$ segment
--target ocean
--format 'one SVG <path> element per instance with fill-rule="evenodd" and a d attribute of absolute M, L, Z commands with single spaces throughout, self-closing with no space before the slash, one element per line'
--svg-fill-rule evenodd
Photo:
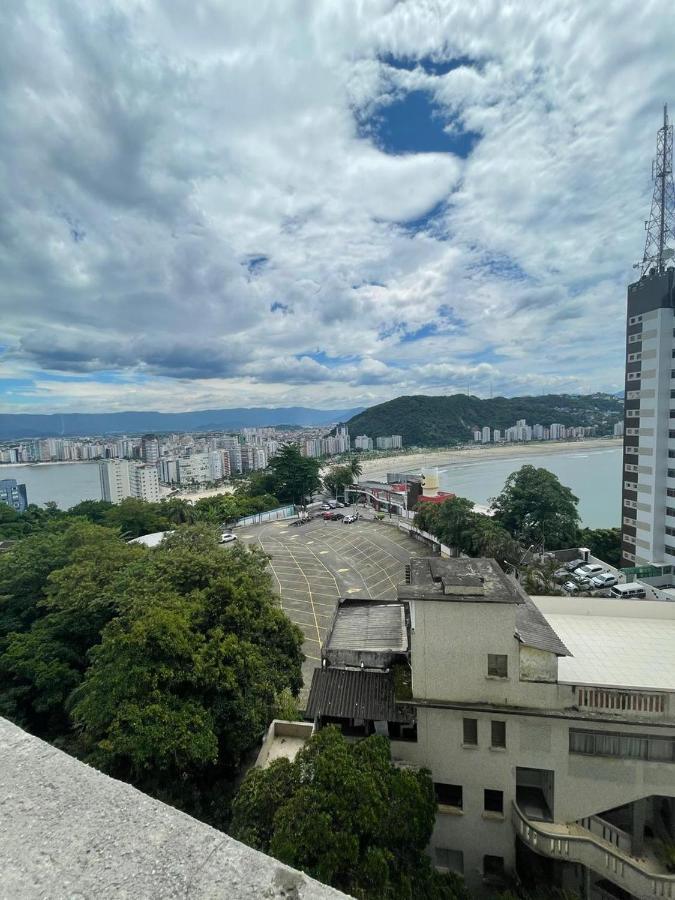
<path fill-rule="evenodd" d="M 41 506 L 50 501 L 54 501 L 62 509 L 67 509 L 83 500 L 101 500 L 102 496 L 97 462 L 79 462 L 11 466 L 13 465 L 0 465 L 0 478 L 14 478 L 20 483 L 26 483 L 28 502 Z"/>
<path fill-rule="evenodd" d="M 508 458 L 492 456 L 487 451 L 484 459 L 462 460 L 438 466 L 439 487 L 482 505 L 489 505 L 491 499 L 500 493 L 508 476 L 525 464 L 548 469 L 579 498 L 579 511 L 582 524 L 588 527 L 615 527 L 621 525 L 622 447 L 576 450 L 571 448 L 557 453 L 530 453 Z M 402 468 L 396 471 L 420 471 Z"/>

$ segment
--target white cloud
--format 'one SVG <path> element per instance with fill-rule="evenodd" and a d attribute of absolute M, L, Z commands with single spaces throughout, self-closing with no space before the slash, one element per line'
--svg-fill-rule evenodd
<path fill-rule="evenodd" d="M 33 3 L 0 9 L 6 51 L 0 59 L 0 305 L 3 324 L 0 377 L 25 382 L 6 383 L 4 409 L 187 408 L 297 403 L 334 407 L 385 400 L 397 394 L 471 389 L 474 393 L 617 389 L 621 381 L 625 287 L 642 249 L 641 223 L 649 211 L 649 164 L 663 100 L 675 101 L 674 8 L 665 0 L 643 8 L 629 2 L 543 2 L 515 7 L 488 0 L 474 2 L 317 0 L 314 4 L 203 2 L 190 8 L 150 1 Z M 447 153 L 385 154 L 359 132 L 356 116 L 412 89 L 427 89 L 450 132 L 462 127 L 481 136 L 467 160 Z M 443 75 L 382 65 L 380 55 L 475 59 Z M 416 234 L 404 224 L 436 209 L 436 221 Z M 252 273 L 246 263 L 255 257 L 267 260 Z"/>

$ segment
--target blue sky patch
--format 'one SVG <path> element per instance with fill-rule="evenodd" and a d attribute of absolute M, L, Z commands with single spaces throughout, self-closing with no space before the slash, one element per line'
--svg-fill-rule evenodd
<path fill-rule="evenodd" d="M 248 272 L 251 277 L 259 275 L 269 262 L 269 257 L 262 255 L 252 256 L 247 259 L 245 264 Z"/>
<path fill-rule="evenodd" d="M 274 301 L 270 307 L 270 311 L 274 313 L 275 312 L 280 312 L 283 314 L 289 313 L 289 306 L 279 301 Z"/>
<path fill-rule="evenodd" d="M 386 105 L 381 105 L 374 114 L 359 123 L 361 135 L 371 137 L 382 151 L 394 155 L 410 153 L 447 152 L 465 158 L 471 153 L 480 136 L 476 133 L 462 130 L 457 120 L 448 119 L 434 102 L 431 93 L 425 90 L 413 90 L 402 96 L 398 96 Z M 444 127 L 451 123 L 454 127 L 448 132 Z"/>
<path fill-rule="evenodd" d="M 435 322 L 428 322 L 415 330 L 404 332 L 400 339 L 400 343 L 412 343 L 434 335 L 438 329 L 438 324 Z"/>
<path fill-rule="evenodd" d="M 337 356 L 328 356 L 325 351 L 321 350 L 320 351 L 308 352 L 294 355 L 296 359 L 309 358 L 318 363 L 329 368 L 333 368 L 359 360 L 358 357 L 353 355 Z"/>
<path fill-rule="evenodd" d="M 436 60 L 429 56 L 423 56 L 418 58 L 404 57 L 397 57 L 390 52 L 379 57 L 380 62 L 392 68 L 409 71 L 413 71 L 419 67 L 428 75 L 437 76 L 442 76 L 460 67 L 476 67 L 480 64 L 476 59 L 466 56 L 461 56 L 444 60 Z"/>

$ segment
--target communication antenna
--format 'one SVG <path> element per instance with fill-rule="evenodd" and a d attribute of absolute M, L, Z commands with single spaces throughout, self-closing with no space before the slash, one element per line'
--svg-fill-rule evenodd
<path fill-rule="evenodd" d="M 664 105 L 663 124 L 657 133 L 657 148 L 656 157 L 652 164 L 652 177 L 654 188 L 649 221 L 645 222 L 646 238 L 643 260 L 634 267 L 641 269 L 641 277 L 652 271 L 661 274 L 665 269 L 665 263 L 675 255 L 675 192 L 673 181 L 673 127 L 669 121 L 667 105 Z"/>

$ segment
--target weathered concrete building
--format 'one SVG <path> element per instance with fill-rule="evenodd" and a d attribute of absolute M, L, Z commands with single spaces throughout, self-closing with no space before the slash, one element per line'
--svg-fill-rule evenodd
<path fill-rule="evenodd" d="M 307 709 L 316 722 L 339 721 L 351 733 L 389 733 L 395 760 L 431 769 L 439 805 L 430 851 L 438 867 L 460 871 L 477 897 L 487 892 L 524 859 L 535 860 L 549 882 L 576 889 L 593 899 L 675 897 L 675 878 L 659 860 L 659 849 L 675 837 L 675 605 L 665 603 L 587 598 L 538 598 L 536 603 L 490 559 L 411 559 L 410 583 L 400 586 L 394 621 L 403 613 L 409 636 L 408 662 L 402 667 L 400 650 L 381 655 L 373 668 L 372 645 L 361 661 L 354 646 L 349 659 L 325 658 L 325 669 L 316 671 Z M 342 618 L 350 618 L 350 604 L 342 607 Z"/>

